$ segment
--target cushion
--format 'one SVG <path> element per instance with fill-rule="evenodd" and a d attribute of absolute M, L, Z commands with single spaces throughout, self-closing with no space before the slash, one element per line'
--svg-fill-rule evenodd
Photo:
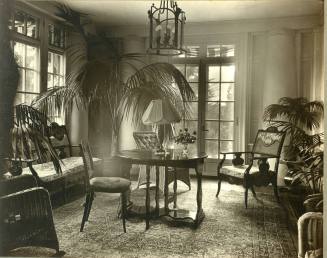
<path fill-rule="evenodd" d="M 90 180 L 90 184 L 95 192 L 99 192 L 116 193 L 121 193 L 127 191 L 130 187 L 131 183 L 130 180 L 124 179 L 126 178 L 114 177 L 95 177 Z"/>
<path fill-rule="evenodd" d="M 226 175 L 239 178 L 244 178 L 244 174 L 247 167 L 248 167 L 247 165 L 235 166 L 229 165 L 231 166 L 223 166 L 220 171 L 220 173 Z M 250 175 L 251 174 L 255 172 L 259 171 L 258 167 L 254 166 L 253 165 L 250 171 Z"/>

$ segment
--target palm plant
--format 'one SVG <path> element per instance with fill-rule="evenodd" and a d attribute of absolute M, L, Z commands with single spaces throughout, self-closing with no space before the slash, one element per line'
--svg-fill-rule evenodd
<path fill-rule="evenodd" d="M 283 97 L 279 99 L 278 104 L 273 104 L 266 107 L 263 117 L 264 121 L 269 123 L 270 125 L 275 126 L 282 130 L 287 132 L 289 136 L 289 145 L 286 150 L 286 154 L 290 157 L 287 158 L 293 159 L 302 151 L 313 145 L 321 144 L 323 140 L 323 133 L 313 133 L 314 130 L 319 129 L 323 114 L 324 109 L 323 107 L 323 103 L 319 101 L 312 101 L 310 103 L 307 99 L 302 97 L 298 98 Z"/>
<path fill-rule="evenodd" d="M 111 123 L 113 134 L 113 142 L 117 141 L 122 121 L 125 115 L 132 114 L 134 124 L 139 123 L 141 116 L 152 99 L 162 99 L 170 102 L 181 112 L 184 108 L 183 102 L 190 99 L 195 95 L 184 77 L 174 66 L 168 63 L 157 63 L 146 65 L 143 61 L 140 54 L 121 54 L 119 46 L 115 41 L 96 35 L 88 35 L 84 29 L 84 25 L 80 19 L 86 15 L 76 12 L 65 5 L 57 5 L 58 12 L 57 15 L 63 18 L 75 28 L 75 32 L 82 36 L 79 44 L 72 44 L 68 49 L 67 54 L 71 69 L 66 78 L 66 86 L 60 86 L 50 89 L 36 100 L 35 104 L 47 113 L 54 112 L 59 109 L 70 109 L 74 103 L 78 106 L 104 107 Z M 130 69 L 135 72 L 127 80 L 122 68 L 123 67 Z M 117 148 L 117 144 L 112 144 L 112 149 L 114 153 Z M 136 68 L 141 66 L 141 69 Z"/>

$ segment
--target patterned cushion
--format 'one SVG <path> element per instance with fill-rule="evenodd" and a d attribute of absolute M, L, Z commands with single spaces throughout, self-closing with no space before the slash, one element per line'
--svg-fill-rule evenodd
<path fill-rule="evenodd" d="M 48 162 L 46 163 L 33 165 L 34 170 L 35 170 L 41 179 L 48 182 L 64 176 L 70 174 L 80 173 L 84 171 L 84 165 L 82 157 L 71 157 L 63 159 L 62 158 L 62 163 L 60 163 L 62 170 L 62 174 L 57 174 L 53 164 L 52 162 Z M 95 166 L 101 164 L 101 159 L 95 158 L 93 158 L 93 162 Z M 27 167 L 23 169 L 23 174 L 31 174 L 30 169 Z"/>
<path fill-rule="evenodd" d="M 221 168 L 220 173 L 226 175 L 239 178 L 243 178 L 244 177 L 244 173 L 247 167 L 248 167 L 247 165 L 235 166 L 229 165 L 231 166 L 225 166 Z M 258 167 L 254 166 L 253 165 L 250 171 L 250 174 L 254 174 L 253 173 L 258 171 L 259 170 Z"/>
<path fill-rule="evenodd" d="M 119 193 L 124 192 L 128 190 L 131 184 L 132 183 L 128 180 L 123 178 L 117 177 L 95 177 L 90 180 L 90 184 L 95 192 L 100 192 L 115 193 Z"/>

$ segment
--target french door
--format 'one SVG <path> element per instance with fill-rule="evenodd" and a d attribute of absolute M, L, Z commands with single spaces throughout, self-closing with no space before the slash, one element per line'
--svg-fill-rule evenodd
<path fill-rule="evenodd" d="M 208 156 L 205 171 L 210 175 L 215 175 L 216 167 L 218 159 L 222 157 L 221 152 L 230 152 L 234 150 L 235 144 L 235 105 L 236 101 L 235 94 L 236 87 L 235 82 L 235 63 L 233 57 L 220 57 L 216 58 L 188 59 L 180 60 L 175 65 L 184 75 L 187 80 L 194 91 L 196 95 L 195 99 L 187 103 L 189 107 L 189 116 L 184 118 L 182 122 L 175 126 L 177 130 L 187 127 L 191 132 L 196 129 L 198 138 L 197 145 L 189 145 L 190 152 L 195 151 L 205 152 Z"/>

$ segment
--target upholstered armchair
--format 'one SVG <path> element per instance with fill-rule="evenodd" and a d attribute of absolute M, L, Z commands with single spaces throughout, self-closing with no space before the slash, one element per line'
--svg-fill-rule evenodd
<path fill-rule="evenodd" d="M 239 184 L 244 186 L 245 190 L 245 203 L 246 209 L 248 202 L 248 190 L 250 189 L 255 197 L 256 194 L 253 186 L 266 186 L 271 183 L 274 188 L 274 192 L 278 202 L 279 200 L 277 185 L 277 178 L 280 156 L 286 133 L 278 131 L 276 127 L 271 127 L 266 130 L 258 130 L 252 151 L 246 152 L 234 152 L 222 153 L 223 157 L 218 164 L 217 170 L 218 186 L 216 197 L 219 195 L 221 188 L 221 181 L 223 180 L 233 184 Z M 225 163 L 227 155 L 233 156 L 231 164 Z M 273 169 L 271 170 L 268 160 L 276 160 Z M 247 165 L 244 163 L 246 154 L 249 161 Z"/>
<path fill-rule="evenodd" d="M 56 250 L 56 254 L 59 254 L 59 244 L 52 215 L 52 209 L 48 191 L 42 187 L 38 187 L 35 178 L 31 175 L 21 175 L 0 181 L 0 188 L 1 192 L 0 199 L 0 256 L 5 255 L 8 251 L 19 247 L 32 246 L 37 246 L 51 248 Z"/>

